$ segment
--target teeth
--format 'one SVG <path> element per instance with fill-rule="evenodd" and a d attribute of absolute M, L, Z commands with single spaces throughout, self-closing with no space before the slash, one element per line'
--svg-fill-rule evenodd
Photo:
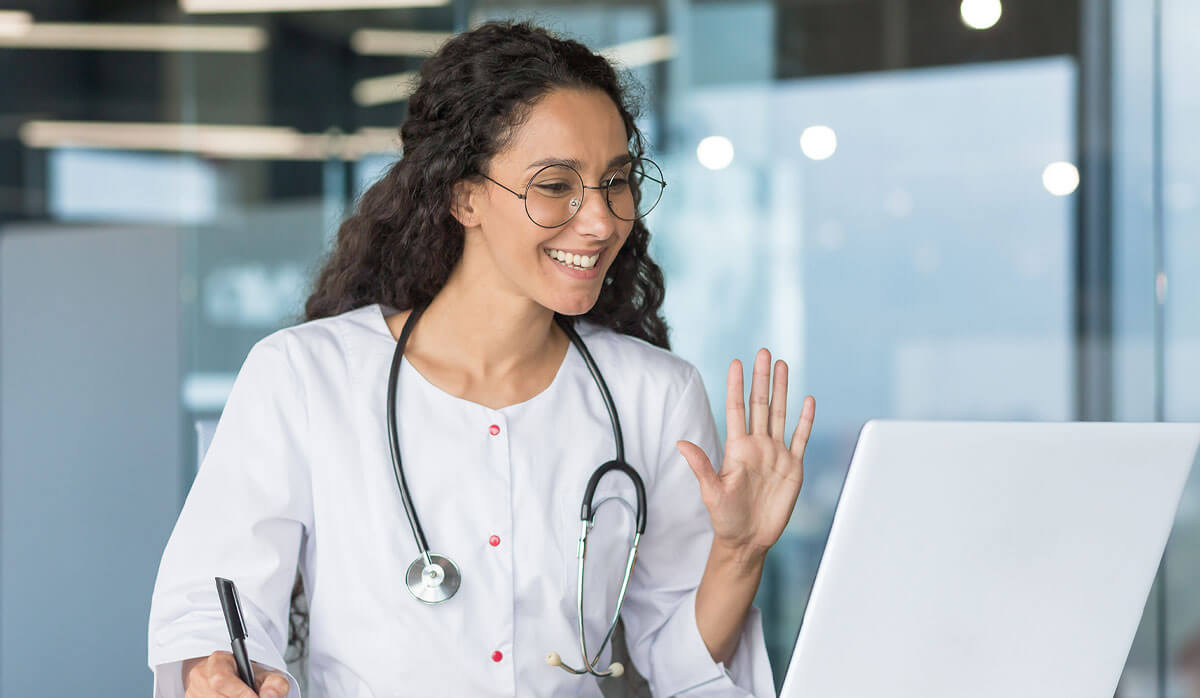
<path fill-rule="evenodd" d="M 561 250 L 546 248 L 545 251 L 547 255 L 563 264 L 583 269 L 593 268 L 598 260 L 599 254 L 588 256 L 567 253 Z"/>

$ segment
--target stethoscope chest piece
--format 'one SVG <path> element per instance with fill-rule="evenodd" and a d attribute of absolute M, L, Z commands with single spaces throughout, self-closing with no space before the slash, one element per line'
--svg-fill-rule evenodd
<path fill-rule="evenodd" d="M 406 585 L 411 595 L 419 601 L 429 604 L 441 603 L 455 595 L 461 583 L 461 576 L 457 565 L 450 559 L 440 555 L 429 553 L 429 564 L 424 555 L 417 557 L 408 567 L 406 575 Z"/>
<path fill-rule="evenodd" d="M 624 667 L 615 661 L 606 671 L 596 669 L 600 656 L 612 638 L 629 584 L 641 537 L 646 528 L 646 495 L 643 481 L 635 469 L 625 463 L 623 437 L 615 404 L 594 360 L 570 322 L 563 316 L 556 316 L 556 320 L 581 355 L 602 395 L 612 426 L 617 457 L 595 470 L 589 479 L 580 509 L 581 529 L 577 552 L 577 579 L 576 602 L 579 639 L 584 668 L 576 669 L 564 663 L 556 651 L 547 655 L 547 662 L 576 675 L 589 674 L 599 677 L 621 675 Z M 602 475 L 615 470 L 628 476 L 636 489 L 635 529 L 613 615 L 607 632 L 594 656 L 588 652 L 584 630 L 584 566 L 588 533 L 593 524 L 595 508 L 608 500 L 592 501 Z M 403 505 L 420 554 L 407 568 L 405 582 L 410 594 L 419 601 L 430 605 L 442 603 L 454 596 L 460 587 L 461 575 L 457 565 L 448 558 L 431 552 L 413 505 L 402 466 L 396 415 L 396 396 L 399 372 L 404 350 L 415 323 L 427 306 L 422 304 L 414 307 L 406 321 L 394 349 L 387 390 L 387 413 L 389 445 L 394 473 Z"/>

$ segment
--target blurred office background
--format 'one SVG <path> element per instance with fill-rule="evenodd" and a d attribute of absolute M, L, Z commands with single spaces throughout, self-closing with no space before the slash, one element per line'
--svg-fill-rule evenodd
<path fill-rule="evenodd" d="M 0 696 L 147 694 L 146 618 L 159 557 L 197 467 L 195 422 L 216 417 L 250 345 L 273 330 L 296 322 L 316 263 L 357 194 L 396 156 L 410 73 L 444 37 L 489 18 L 528 17 L 604 51 L 642 83 L 643 125 L 671 186 L 650 221 L 654 252 L 665 268 L 674 350 L 701 368 L 714 406 L 723 404 L 726 363 L 766 345 L 792 365 L 792 424 L 806 392 L 820 401 L 803 492 L 789 529 L 772 552 L 758 600 L 777 681 L 782 680 L 859 427 L 872 417 L 1014 420 L 1200 420 L 1200 43 L 1200 4 L 1194 0 L 614 0 L 586 2 L 342 0 L 0 0 Z M 1120 684 L 1120 697 L 1200 697 L 1200 475 L 1194 473 Z"/>

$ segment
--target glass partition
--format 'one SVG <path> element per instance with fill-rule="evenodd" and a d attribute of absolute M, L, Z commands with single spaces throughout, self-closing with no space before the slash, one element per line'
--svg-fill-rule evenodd
<path fill-rule="evenodd" d="M 188 12 L 174 0 L 105 5 L 48 0 L 27 5 L 30 34 L 21 15 L 0 13 L 0 252 L 17 270 L 35 255 L 35 233 L 152 229 L 172 246 L 128 248 L 169 277 L 170 313 L 146 318 L 146 355 L 169 353 L 168 394 L 155 408 L 179 424 L 167 458 L 150 464 L 173 475 L 147 496 L 170 502 L 168 514 L 130 527 L 155 533 L 128 553 L 143 572 L 154 567 L 197 466 L 191 423 L 218 415 L 249 346 L 273 330 L 299 322 L 310 282 L 356 197 L 400 155 L 397 131 L 414 70 L 440 40 L 490 18 L 528 18 L 605 51 L 640 84 L 640 123 L 671 186 L 649 220 L 654 255 L 665 270 L 672 349 L 701 369 L 712 405 L 722 405 L 727 362 L 764 346 L 791 365 L 791 427 L 806 393 L 818 398 L 817 424 L 806 460 L 806 483 L 789 528 L 770 554 L 758 598 L 776 681 L 783 677 L 859 428 L 870 418 L 1018 420 L 1200 420 L 1200 142 L 1190 131 L 1200 112 L 1198 5 L 1190 0 L 1004 0 L 998 19 L 974 12 L 987 3 L 904 0 L 670 0 L 570 2 L 462 0 L 383 9 L 285 12 Z M 1123 697 L 1200 697 L 1200 474 L 1194 474 L 1117 694 Z M 0 481 L 7 512 L 31 468 L 17 457 L 57 433 L 54 421 L 16 422 L 11 404 L 37 404 L 40 394 L 9 377 L 36 369 L 36 342 L 21 339 L 15 298 L 42 293 L 12 273 L 4 281 L 4 400 Z M 117 630 L 79 627 L 82 646 L 108 651 L 120 667 L 101 681 L 116 696 L 146 690 L 144 622 L 153 578 L 126 592 L 107 585 L 115 570 L 76 570 L 94 582 L 92 605 L 126 594 L 129 622 Z M 71 43 L 40 24 L 127 23 L 223 30 L 191 49 L 105 46 L 96 29 Z M 37 598 L 37 538 L 15 521 L 4 521 L 0 609 L 40 599 L 56 624 L 52 597 Z M 5 611 L 0 646 L 0 694 L 24 694 L 62 660 L 50 640 L 17 655 L 25 617 Z M 134 517 L 133 494 L 97 488 L 124 517 Z M 1112 191 L 1098 218 L 1082 194 L 1102 181 Z M 97 414 L 120 404 L 120 395 L 79 396 Z M 79 276 L 59 280 L 65 298 L 94 292 Z M 86 464 L 90 474 L 123 467 L 126 454 Z M 69 326 L 36 341 L 72 341 Z M 151 427 L 126 420 L 131 440 Z M 96 366 L 121 364 L 98 352 Z"/>

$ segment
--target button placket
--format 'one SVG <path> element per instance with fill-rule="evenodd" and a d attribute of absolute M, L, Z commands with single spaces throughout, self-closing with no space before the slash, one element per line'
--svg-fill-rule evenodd
<path fill-rule="evenodd" d="M 494 507 L 488 507 L 494 511 L 495 521 L 486 524 L 491 530 L 486 529 L 482 532 L 488 543 L 486 548 L 494 557 L 489 556 L 501 574 L 509 577 L 508 584 L 498 584 L 499 589 L 507 585 L 511 591 L 515 584 L 512 545 L 502 545 L 513 533 L 511 490 L 513 471 L 509 441 L 509 426 L 503 413 L 490 409 L 482 422 L 485 430 L 486 450 L 489 459 L 488 468 L 497 485 L 495 492 Z M 512 634 L 513 622 L 511 615 L 511 605 L 505 605 L 507 612 L 500 621 L 492 651 L 489 658 L 500 672 L 515 672 L 508 659 L 514 638 Z"/>

